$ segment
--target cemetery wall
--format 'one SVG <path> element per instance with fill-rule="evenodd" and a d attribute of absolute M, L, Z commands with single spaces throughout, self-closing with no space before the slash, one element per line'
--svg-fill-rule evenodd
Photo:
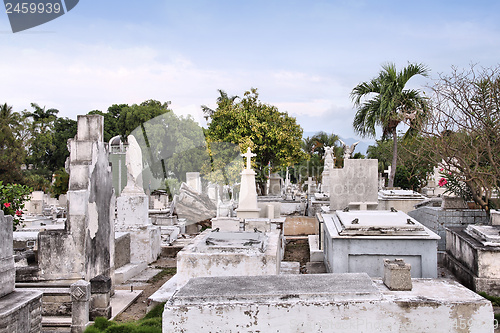
<path fill-rule="evenodd" d="M 470 209 L 454 210 L 446 210 L 439 207 L 431 207 L 425 206 L 409 212 L 407 214 L 437 234 L 442 238 L 438 242 L 438 251 L 446 251 L 446 232 L 445 228 L 450 227 L 465 227 L 469 224 L 488 224 L 488 219 L 485 212 L 481 210 Z"/>

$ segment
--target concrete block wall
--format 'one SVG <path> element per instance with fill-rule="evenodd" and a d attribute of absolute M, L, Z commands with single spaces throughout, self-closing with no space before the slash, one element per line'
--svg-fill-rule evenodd
<path fill-rule="evenodd" d="M 488 219 L 485 212 L 481 210 L 463 209 L 465 210 L 445 210 L 439 207 L 421 207 L 408 213 L 408 215 L 416 220 L 439 235 L 441 238 L 438 242 L 438 251 L 446 251 L 446 233 L 445 228 L 450 227 L 465 227 L 469 224 L 488 224 Z"/>

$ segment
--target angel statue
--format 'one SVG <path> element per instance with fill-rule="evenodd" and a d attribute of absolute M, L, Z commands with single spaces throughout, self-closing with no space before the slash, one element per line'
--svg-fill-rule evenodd
<path fill-rule="evenodd" d="M 350 146 L 349 147 L 346 143 L 339 139 L 339 140 L 343 146 L 344 152 L 344 160 L 347 159 L 351 158 L 356 146 L 360 141 L 356 142 Z"/>

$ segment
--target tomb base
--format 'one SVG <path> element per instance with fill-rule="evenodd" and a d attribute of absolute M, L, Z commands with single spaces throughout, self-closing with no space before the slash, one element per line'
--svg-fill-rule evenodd
<path fill-rule="evenodd" d="M 176 332 L 251 332 L 397 332 L 459 332 L 465 324 L 468 332 L 493 332 L 493 310 L 490 302 L 455 282 L 446 280 L 415 279 L 413 291 L 389 291 L 380 280 L 373 282 L 364 272 L 355 274 L 305 274 L 270 276 L 193 278 L 185 287 L 180 289 L 166 304 L 163 314 L 163 333 Z"/>
<path fill-rule="evenodd" d="M 130 234 L 130 263 L 139 263 L 143 262 L 150 263 L 156 260 L 161 252 L 161 229 L 159 226 L 149 225 L 139 226 L 141 225 L 116 225 L 116 232 L 125 232 Z"/>
<path fill-rule="evenodd" d="M 241 219 L 254 218 L 259 218 L 261 209 L 259 208 L 255 209 L 236 209 L 237 215 L 237 217 Z"/>
<path fill-rule="evenodd" d="M 41 332 L 42 310 L 42 292 L 38 291 L 29 290 L 16 291 L 17 290 L 1 298 L 0 299 L 0 332 L 31 333 Z"/>
<path fill-rule="evenodd" d="M 497 268 L 497 264 L 500 259 L 500 246 L 494 246 L 490 243 L 485 245 L 482 242 L 466 232 L 464 228 L 446 228 L 446 254 L 444 258 L 444 264 L 456 277 L 460 282 L 469 288 L 477 292 L 485 292 L 490 295 L 496 296 L 500 296 L 500 273 Z"/>
<path fill-rule="evenodd" d="M 177 254 L 177 284 L 179 288 L 183 286 L 193 277 L 224 276 L 240 275 L 244 276 L 261 275 L 279 275 L 281 258 L 281 238 L 279 232 L 264 233 L 260 232 L 218 232 L 206 230 L 195 238 L 192 242 Z"/>

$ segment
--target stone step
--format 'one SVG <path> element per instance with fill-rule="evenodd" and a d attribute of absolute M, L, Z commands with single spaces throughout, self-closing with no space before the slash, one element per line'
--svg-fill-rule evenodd
<path fill-rule="evenodd" d="M 306 270 L 307 274 L 315 274 L 326 273 L 326 268 L 324 262 L 307 262 L 306 265 Z"/>
<path fill-rule="evenodd" d="M 121 284 L 129 280 L 140 273 L 147 268 L 147 264 L 145 263 L 140 263 L 134 264 L 130 263 L 121 267 L 115 271 L 115 283 L 117 284 Z"/>
<path fill-rule="evenodd" d="M 291 274 L 300 274 L 300 263 L 298 262 L 290 262 L 282 261 L 280 265 L 280 275 Z"/>
<path fill-rule="evenodd" d="M 71 333 L 71 317 L 59 316 L 42 316 L 42 326 L 41 333 Z"/>
<path fill-rule="evenodd" d="M 146 282 L 148 281 L 162 271 L 161 269 L 151 268 L 152 267 L 147 267 L 146 269 L 134 276 L 130 279 L 127 281 L 134 282 Z"/>

